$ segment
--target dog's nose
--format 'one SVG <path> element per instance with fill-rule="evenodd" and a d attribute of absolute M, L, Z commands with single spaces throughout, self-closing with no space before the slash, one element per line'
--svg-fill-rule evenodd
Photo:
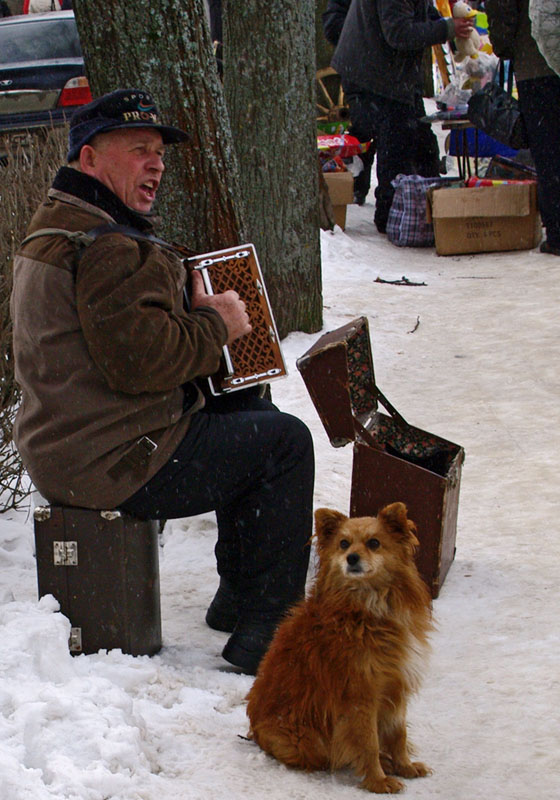
<path fill-rule="evenodd" d="M 357 565 L 360 560 L 360 557 L 358 553 L 353 552 L 347 555 L 347 559 L 346 559 L 349 566 L 353 566 Z"/>

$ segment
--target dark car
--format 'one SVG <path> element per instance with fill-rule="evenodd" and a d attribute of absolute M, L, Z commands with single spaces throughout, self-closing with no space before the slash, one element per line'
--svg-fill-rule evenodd
<path fill-rule="evenodd" d="M 40 127 L 62 124 L 76 108 L 91 100 L 90 88 L 85 74 L 84 63 L 73 11 L 65 11 L 7 17 L 0 19 L 0 133 L 22 131 Z"/>

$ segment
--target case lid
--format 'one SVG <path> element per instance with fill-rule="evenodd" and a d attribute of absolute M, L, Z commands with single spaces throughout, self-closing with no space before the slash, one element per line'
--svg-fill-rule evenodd
<path fill-rule="evenodd" d="M 296 363 L 333 446 L 343 446 L 356 438 L 356 418 L 362 425 L 377 409 L 377 401 L 380 394 L 376 386 L 367 317 L 362 316 L 343 326 L 320 337 L 314 345 L 298 359 Z"/>
<path fill-rule="evenodd" d="M 361 441 L 372 448 L 436 473 L 447 477 L 454 464 L 461 463 L 464 454 L 461 447 L 440 437 L 409 425 L 376 386 L 372 358 L 367 317 L 359 317 L 351 322 L 322 336 L 296 363 L 333 446 L 342 446 L 352 441 Z M 389 417 L 378 412 L 378 402 L 389 412 Z"/>

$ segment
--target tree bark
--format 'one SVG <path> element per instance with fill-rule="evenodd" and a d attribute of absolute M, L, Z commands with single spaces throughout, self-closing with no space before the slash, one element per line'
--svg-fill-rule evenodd
<path fill-rule="evenodd" d="M 268 292 L 281 338 L 292 330 L 317 331 L 322 325 L 318 184 L 315 116 L 315 0 L 246 0 L 242 3 L 226 1 L 224 5 L 224 85 L 239 166 L 245 215 L 249 237 L 255 243 L 266 279 Z"/>
<path fill-rule="evenodd" d="M 75 0 L 74 7 L 88 77 L 94 97 L 118 88 L 133 87 L 146 89 L 152 94 L 166 123 L 175 125 L 189 132 L 191 142 L 169 146 L 166 155 L 166 172 L 155 210 L 162 216 L 162 235 L 182 243 L 198 252 L 232 246 L 247 238 L 237 200 L 240 194 L 238 173 L 223 95 L 213 54 L 203 0 L 137 0 L 132 4 L 123 0 Z"/>

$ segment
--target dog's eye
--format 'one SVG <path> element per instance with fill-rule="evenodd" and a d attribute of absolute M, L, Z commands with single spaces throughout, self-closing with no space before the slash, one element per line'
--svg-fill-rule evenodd
<path fill-rule="evenodd" d="M 370 549 L 375 550 L 379 548 L 380 546 L 380 542 L 377 538 L 373 538 L 367 541 L 367 547 Z"/>
<path fill-rule="evenodd" d="M 350 547 L 350 543 L 348 540 L 344 539 L 342 539 L 339 544 L 340 548 L 344 550 L 349 548 Z"/>

